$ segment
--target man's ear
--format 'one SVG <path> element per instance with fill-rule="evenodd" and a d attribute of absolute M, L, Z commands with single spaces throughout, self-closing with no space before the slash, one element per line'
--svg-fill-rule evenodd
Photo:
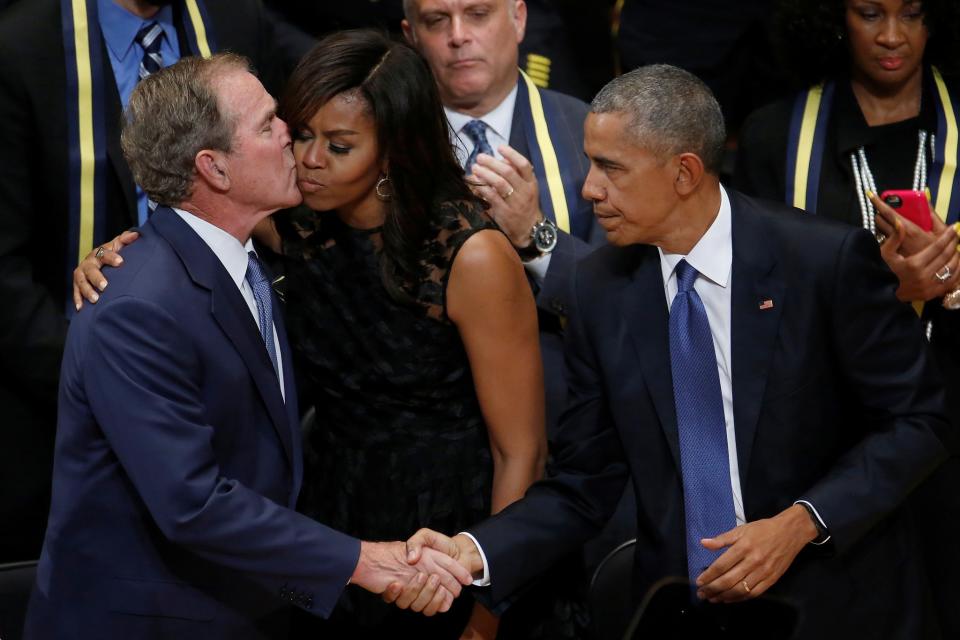
<path fill-rule="evenodd" d="M 195 158 L 195 166 L 198 178 L 207 183 L 212 190 L 223 193 L 229 190 L 230 186 L 230 181 L 226 157 L 223 152 L 205 149 L 198 152 Z"/>
<path fill-rule="evenodd" d="M 416 38 L 412 26 L 408 20 L 405 17 L 401 22 L 401 26 L 403 34 L 407 43 L 412 46 L 416 47 Z"/>
<path fill-rule="evenodd" d="M 703 179 L 705 171 L 705 167 L 702 160 L 698 155 L 691 153 L 683 153 L 678 156 L 677 176 L 676 174 L 675 187 L 677 194 L 683 197 L 689 196 L 696 191 Z"/>
<path fill-rule="evenodd" d="M 520 44 L 523 40 L 525 36 L 525 31 L 527 19 L 527 8 L 525 2 L 522 0 L 515 0 L 515 15 L 514 17 L 515 27 L 517 34 L 517 43 Z"/>

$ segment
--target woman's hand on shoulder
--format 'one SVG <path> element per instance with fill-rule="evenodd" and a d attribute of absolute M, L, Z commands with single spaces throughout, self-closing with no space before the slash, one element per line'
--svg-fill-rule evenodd
<path fill-rule="evenodd" d="M 132 243 L 139 238 L 139 233 L 135 230 L 128 230 L 117 236 L 112 240 L 92 250 L 80 263 L 73 273 L 73 299 L 77 312 L 82 308 L 85 299 L 94 305 L 98 300 L 100 293 L 107 287 L 108 283 L 101 270 L 103 266 L 119 267 L 124 260 L 119 253 L 123 247 Z"/>

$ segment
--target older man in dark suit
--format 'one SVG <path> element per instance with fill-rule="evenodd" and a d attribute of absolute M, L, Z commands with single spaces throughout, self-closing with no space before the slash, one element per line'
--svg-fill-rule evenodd
<path fill-rule="evenodd" d="M 489 584 L 491 601 L 502 601 L 571 546 L 595 533 L 612 511 L 622 485 L 631 478 L 637 495 L 638 535 L 634 576 L 638 595 L 664 576 L 689 577 L 693 618 L 765 638 L 746 601 L 768 592 L 792 601 L 800 609 L 799 638 L 920 638 L 928 632 L 922 604 L 923 578 L 912 523 L 900 506 L 911 490 L 945 458 L 943 396 L 911 310 L 895 299 L 896 279 L 884 265 L 870 235 L 724 190 L 716 176 L 725 133 L 719 107 L 702 81 L 672 66 L 644 67 L 612 81 L 595 99 L 585 125 L 585 149 L 592 165 L 584 189 L 611 244 L 579 263 L 575 286 L 576 309 L 567 341 L 570 397 L 560 430 L 555 476 L 531 487 L 524 499 L 451 541 L 424 531 L 410 542 L 446 548 Z"/>
<path fill-rule="evenodd" d="M 291 354 L 269 277 L 249 238 L 255 225 L 278 209 L 300 203 L 289 130 L 276 114 L 276 103 L 238 55 L 220 54 L 211 58 L 190 57 L 143 80 L 133 94 L 121 143 L 138 182 L 158 205 L 97 305 L 84 308 L 71 323 L 62 366 L 51 512 L 26 626 L 26 638 L 285 638 L 290 604 L 326 617 L 349 581 L 377 593 L 393 582 L 407 584 L 412 608 L 430 614 L 447 609 L 469 575 L 451 559 L 439 553 L 415 570 L 406 563 L 402 542 L 361 542 L 294 512 L 304 470 Z M 439 583 L 417 581 L 417 573 L 436 575 Z"/>

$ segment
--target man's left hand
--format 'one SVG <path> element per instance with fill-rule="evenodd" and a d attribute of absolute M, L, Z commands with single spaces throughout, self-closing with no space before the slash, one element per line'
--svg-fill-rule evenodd
<path fill-rule="evenodd" d="M 817 538 L 817 531 L 806 509 L 800 505 L 794 505 L 772 518 L 755 521 L 737 527 L 719 536 L 701 541 L 704 547 L 713 550 L 728 549 L 696 579 L 698 597 L 714 603 L 729 603 L 742 601 L 762 595 L 780 579 L 806 544 Z"/>
<path fill-rule="evenodd" d="M 530 234 L 534 224 L 543 217 L 539 207 L 539 192 L 538 183 L 531 164 L 524 156 L 507 145 L 498 147 L 503 159 L 498 159 L 486 154 L 479 154 L 472 173 L 467 179 L 473 191 L 490 205 L 488 212 L 517 249 L 527 247 L 531 242 Z"/>

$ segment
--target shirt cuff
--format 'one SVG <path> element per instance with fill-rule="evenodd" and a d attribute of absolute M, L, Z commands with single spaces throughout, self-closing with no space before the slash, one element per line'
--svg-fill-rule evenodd
<path fill-rule="evenodd" d="M 479 587 L 490 586 L 490 577 L 487 559 L 481 546 L 475 537 L 469 533 L 464 531 L 459 534 L 468 537 L 473 542 L 477 549 L 481 558 L 483 566 L 483 574 L 481 578 L 473 581 L 472 585 Z"/>
<path fill-rule="evenodd" d="M 825 544 L 833 537 L 829 533 L 829 529 L 813 504 L 806 500 L 798 500 L 793 503 L 806 506 L 809 512 L 813 514 L 821 526 L 823 530 L 827 532 L 826 538 L 818 542 L 813 540 L 811 544 L 818 546 Z"/>
<path fill-rule="evenodd" d="M 552 253 L 548 253 L 537 257 L 523 263 L 524 268 L 531 274 L 537 284 L 541 285 L 546 276 L 549 266 Z"/>

